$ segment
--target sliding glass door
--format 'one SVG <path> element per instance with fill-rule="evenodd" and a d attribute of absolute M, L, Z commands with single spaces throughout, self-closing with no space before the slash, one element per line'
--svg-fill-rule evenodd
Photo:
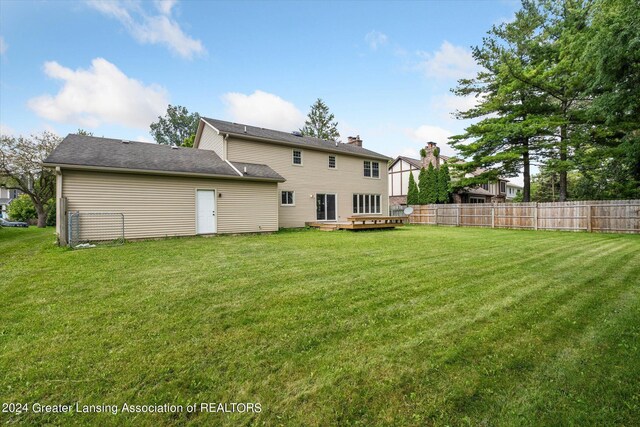
<path fill-rule="evenodd" d="M 317 221 L 335 221 L 337 217 L 336 214 L 336 194 L 316 194 L 317 214 Z"/>

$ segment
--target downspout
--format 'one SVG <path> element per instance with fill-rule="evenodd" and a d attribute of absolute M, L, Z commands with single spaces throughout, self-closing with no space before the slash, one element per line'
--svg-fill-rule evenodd
<path fill-rule="evenodd" d="M 61 167 L 55 167 L 56 183 L 56 195 L 55 199 L 56 203 L 56 232 L 60 246 L 67 246 L 66 219 L 66 205 L 63 199 L 63 177 Z"/>

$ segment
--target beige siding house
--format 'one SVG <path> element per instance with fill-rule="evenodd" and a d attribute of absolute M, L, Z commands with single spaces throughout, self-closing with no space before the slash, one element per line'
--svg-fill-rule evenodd
<path fill-rule="evenodd" d="M 350 138 L 350 143 L 346 144 L 205 118 L 200 123 L 193 148 L 173 147 L 112 139 L 75 135 L 68 135 L 44 164 L 57 170 L 58 234 L 64 244 L 67 238 L 68 213 L 80 215 L 117 214 L 124 218 L 124 237 L 130 239 L 226 233 L 269 232 L 285 227 L 302 227 L 308 222 L 322 221 L 335 222 L 356 214 L 388 214 L 386 156 L 364 149 L 360 138 Z M 99 239 L 100 233 L 95 222 L 79 221 L 80 227 L 74 232 L 82 234 L 85 240 Z"/>
<path fill-rule="evenodd" d="M 224 159 L 233 162 L 245 162 L 258 161 L 268 165 L 286 180 L 278 183 L 279 201 L 278 215 L 280 227 L 303 227 L 307 221 L 344 221 L 347 217 L 359 214 L 375 214 L 386 215 L 388 211 L 387 182 L 386 166 L 389 159 L 385 156 L 363 149 L 359 138 L 351 138 L 351 143 L 343 144 L 302 137 L 296 135 L 262 129 L 248 128 L 246 134 L 243 126 L 206 118 L 201 123 L 196 140 L 195 147 L 214 151 Z"/>

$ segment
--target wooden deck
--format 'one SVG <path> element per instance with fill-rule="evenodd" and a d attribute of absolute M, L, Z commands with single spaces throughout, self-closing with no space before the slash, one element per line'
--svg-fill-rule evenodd
<path fill-rule="evenodd" d="M 386 229 L 398 227 L 403 225 L 408 218 L 405 216 L 393 216 L 363 215 L 361 216 L 356 216 L 348 217 L 347 221 L 339 222 L 327 222 L 323 221 L 307 222 L 306 225 L 312 227 L 317 228 L 323 231 L 346 230 Z"/>

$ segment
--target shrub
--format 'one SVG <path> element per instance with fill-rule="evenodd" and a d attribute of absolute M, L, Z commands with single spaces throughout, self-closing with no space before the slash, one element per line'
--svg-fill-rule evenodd
<path fill-rule="evenodd" d="M 37 219 L 37 214 L 33 203 L 30 197 L 26 194 L 22 194 L 16 198 L 9 204 L 7 212 L 9 216 L 10 220 L 17 221 L 29 222 L 31 220 Z"/>
<path fill-rule="evenodd" d="M 55 226 L 56 224 L 56 204 L 55 199 L 51 198 L 47 203 L 46 206 L 47 212 L 46 225 L 49 226 Z"/>

